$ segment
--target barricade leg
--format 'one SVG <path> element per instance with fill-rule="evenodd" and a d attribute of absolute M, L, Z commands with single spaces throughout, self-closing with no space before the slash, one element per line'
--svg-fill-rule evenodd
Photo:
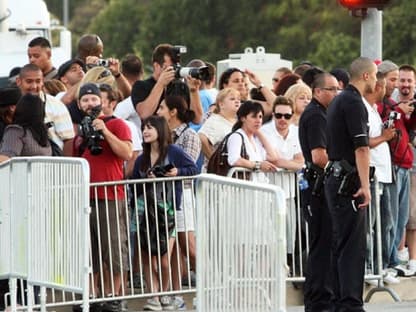
<path fill-rule="evenodd" d="M 10 299 L 11 308 L 12 312 L 18 311 L 17 310 L 17 279 L 15 278 L 10 278 L 9 281 Z"/>

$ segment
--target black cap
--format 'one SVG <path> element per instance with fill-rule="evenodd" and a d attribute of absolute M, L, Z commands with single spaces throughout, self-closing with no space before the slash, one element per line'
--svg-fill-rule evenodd
<path fill-rule="evenodd" d="M 99 87 L 94 83 L 87 83 L 83 85 L 82 85 L 79 91 L 79 94 L 78 99 L 81 99 L 81 97 L 87 94 L 92 94 L 96 95 L 100 97 L 101 95 L 101 93 Z"/>
<path fill-rule="evenodd" d="M 4 88 L 0 89 L 0 107 L 4 107 L 12 105 L 16 105 L 19 100 L 21 96 L 21 92 L 19 88 Z"/>
<path fill-rule="evenodd" d="M 70 68 L 73 64 L 79 64 L 83 69 L 84 71 L 85 65 L 81 59 L 75 58 L 76 59 L 72 59 L 64 63 L 59 67 L 58 72 L 58 78 L 60 78 L 66 74 L 66 73 Z"/>

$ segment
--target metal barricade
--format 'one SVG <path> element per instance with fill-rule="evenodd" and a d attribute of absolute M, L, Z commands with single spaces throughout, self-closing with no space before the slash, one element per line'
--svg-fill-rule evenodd
<path fill-rule="evenodd" d="M 285 311 L 286 290 L 285 285 L 286 274 L 285 261 L 286 248 L 285 229 L 285 198 L 284 193 L 279 187 L 210 175 L 202 175 L 198 178 L 197 199 L 197 227 L 198 231 L 197 240 L 197 307 L 198 311 Z"/>
<path fill-rule="evenodd" d="M 283 170 L 272 173 L 260 173 L 260 180 L 270 184 L 279 186 L 284 190 L 285 194 L 287 209 L 287 256 L 287 260 L 289 267 L 289 273 L 286 280 L 289 282 L 305 282 L 305 266 L 309 249 L 309 243 L 308 224 L 304 219 L 302 210 L 300 206 L 299 186 L 296 172 Z M 368 208 L 368 216 L 367 253 L 373 256 L 367 256 L 365 281 L 376 280 L 378 286 L 370 289 L 364 301 L 368 302 L 374 293 L 384 291 L 389 293 L 396 302 L 401 300 L 394 290 L 384 285 L 383 278 L 381 252 L 382 248 L 381 235 L 380 208 L 380 192 L 376 181 L 374 194 L 377 198 L 374 209 Z M 251 170 L 239 167 L 232 167 L 227 175 L 230 177 L 254 181 L 259 180 L 259 177 Z"/>
<path fill-rule="evenodd" d="M 89 224 L 88 219 L 89 213 L 88 200 L 89 170 L 88 163 L 82 159 L 58 157 L 31 157 L 29 158 L 15 158 L 5 163 L 0 166 L 0 176 L 7 182 L 1 192 L 0 231 L 1 242 L 0 277 L 9 279 L 11 306 L 11 311 L 17 311 L 17 279 L 21 279 L 27 282 L 27 295 L 22 295 L 19 309 L 27 308 L 30 312 L 34 307 L 39 307 L 33 291 L 34 287 L 40 287 L 40 307 L 42 311 L 46 311 L 46 287 L 83 294 L 83 310 L 88 312 L 88 242 Z"/>

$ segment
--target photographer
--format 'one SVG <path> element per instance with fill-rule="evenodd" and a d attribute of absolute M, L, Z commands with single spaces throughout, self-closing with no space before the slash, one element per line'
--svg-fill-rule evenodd
<path fill-rule="evenodd" d="M 175 79 L 176 70 L 173 68 L 178 66 L 178 58 L 181 51 L 177 52 L 176 48 L 169 44 L 160 44 L 153 50 L 152 59 L 153 72 L 152 76 L 145 80 L 140 81 L 136 81 L 132 88 L 131 96 L 133 103 L 140 118 L 143 120 L 150 116 L 155 114 L 160 104 L 164 97 L 166 89 Z M 203 116 L 203 111 L 198 91 L 201 83 L 200 80 L 190 77 L 186 77 L 186 81 L 188 85 L 190 93 L 190 109 L 195 112 L 195 116 L 192 121 L 197 124 L 201 123 Z"/>
<path fill-rule="evenodd" d="M 74 155 L 83 157 L 88 161 L 90 168 L 91 183 L 123 180 L 123 162 L 132 158 L 132 147 L 130 130 L 123 120 L 112 117 L 104 117 L 99 89 L 96 84 L 88 83 L 81 86 L 79 93 L 78 107 L 85 116 L 80 125 L 83 136 L 78 135 L 75 141 L 74 150 Z M 94 276 L 98 278 L 99 268 L 99 257 L 101 256 L 104 263 L 104 276 L 112 278 L 112 282 L 105 278 L 104 289 L 96 289 L 95 294 L 106 295 L 111 294 L 115 296 L 120 295 L 120 291 L 122 276 L 121 268 L 128 269 L 128 253 L 126 215 L 123 186 L 121 185 L 116 188 L 112 187 L 100 187 L 91 190 L 91 239 L 93 259 L 93 268 Z M 120 310 L 120 301 L 107 301 L 105 310 Z M 98 255 L 98 238 L 100 242 L 102 252 Z M 111 277 L 109 270 L 110 266 L 114 271 Z M 107 227 L 109 227 L 109 237 L 107 237 Z M 117 228 L 119 225 L 119 233 Z"/>

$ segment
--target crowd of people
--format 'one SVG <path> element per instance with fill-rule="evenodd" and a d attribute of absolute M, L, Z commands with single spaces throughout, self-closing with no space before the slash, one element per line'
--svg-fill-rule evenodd
<path fill-rule="evenodd" d="M 366 242 L 374 233 L 374 217 L 367 228 L 368 210 L 373 212 L 379 199 L 382 228 L 382 275 L 386 283 L 400 283 L 398 276 L 411 276 L 416 274 L 416 197 L 416 164 L 414 156 L 416 116 L 415 109 L 416 68 L 407 64 L 399 66 L 387 59 L 381 62 L 362 58 L 354 60 L 348 70 L 337 68 L 327 71 L 306 61 L 293 69 L 277 67 L 269 87 L 251 69 L 230 68 L 221 73 L 217 89 L 215 65 L 202 60 L 194 59 L 186 66 L 207 67 L 208 74 L 201 77 L 179 77 L 173 66 L 177 56 L 173 46 L 161 43 L 153 51 L 151 63 L 153 70 L 149 78 L 143 78 L 143 64 L 140 58 L 131 54 L 120 60 L 108 57 L 103 67 L 104 44 L 97 35 L 87 34 L 79 40 L 77 56 L 55 68 L 51 60 L 51 46 L 47 39 L 38 36 L 28 44 L 28 64 L 13 68 L 10 75 L 10 86 L 0 90 L 0 162 L 18 156 L 53 155 L 54 146 L 62 150 L 62 155 L 84 157 L 90 165 L 92 183 L 156 177 L 153 167 L 170 165 L 163 174 L 167 177 L 195 175 L 206 170 L 211 155 L 227 135 L 228 163 L 260 173 L 288 170 L 303 173 L 309 186 L 301 191 L 303 218 L 308 222 L 311 239 L 305 286 L 305 311 L 329 311 L 333 305 L 340 311 L 362 311 L 362 293 L 366 266 L 375 256 L 366 251 Z M 128 268 L 127 226 L 124 205 L 124 190 L 121 186 L 104 192 L 101 188 L 91 194 L 92 212 L 91 237 L 93 258 L 100 244 L 104 262 L 112 260 L 103 269 L 113 269 L 112 283 L 105 283 L 104 295 L 121 296 L 122 268 Z M 195 271 L 196 255 L 191 187 L 185 184 L 178 194 L 179 202 L 175 204 L 178 223 L 169 235 L 167 253 L 176 250 L 189 260 Z M 166 279 L 159 280 L 149 264 L 153 259 L 143 247 L 144 256 L 141 260 L 147 285 L 152 285 L 151 293 L 168 290 Z M 181 296 L 167 297 L 151 297 L 144 308 L 148 310 L 185 309 L 185 304 Z M 122 309 L 119 301 L 108 302 L 104 310 L 117 311 Z M 108 226 L 110 238 L 98 234 L 100 226 Z M 169 266 L 166 253 L 162 259 L 162 276 Z M 110 214 L 98 214 L 99 209 L 108 209 Z M 178 283 L 174 281 L 174 290 L 178 290 Z M 375 189 L 383 190 L 380 197 Z M 179 245 L 174 245 L 177 234 Z"/>

